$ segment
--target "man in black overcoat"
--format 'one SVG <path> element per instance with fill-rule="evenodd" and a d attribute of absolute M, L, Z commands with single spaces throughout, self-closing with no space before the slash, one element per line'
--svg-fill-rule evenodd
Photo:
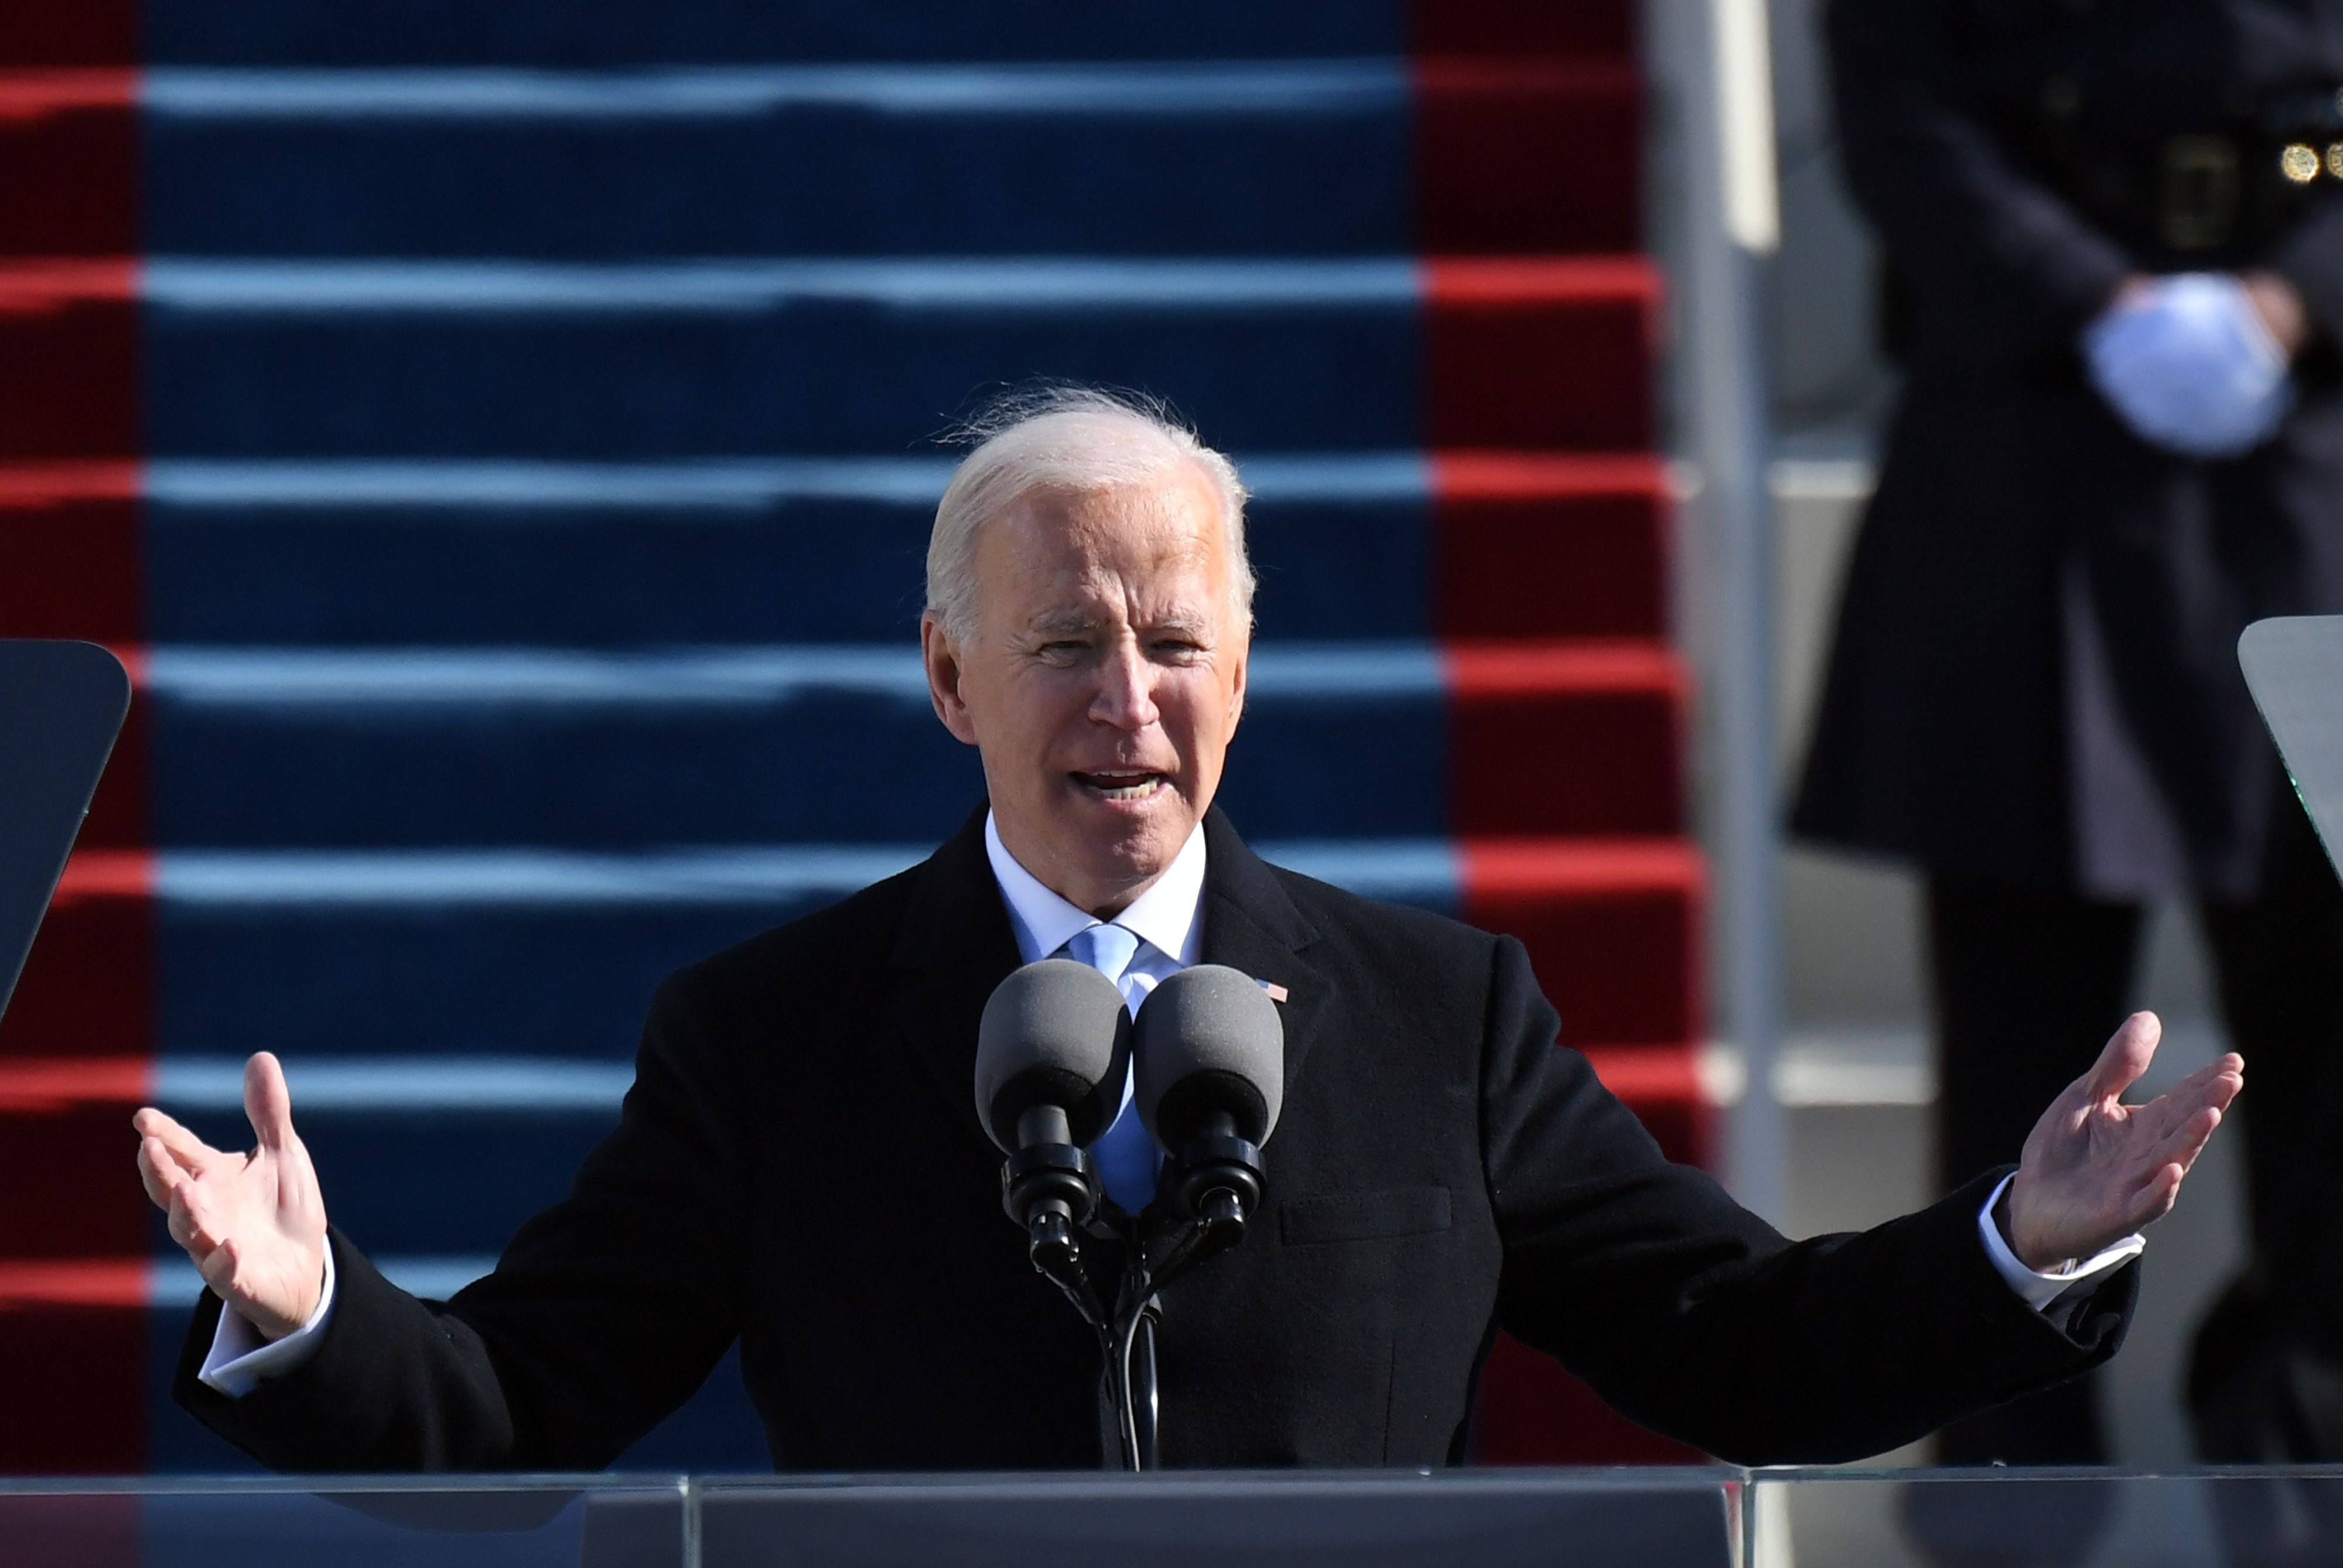
<path fill-rule="evenodd" d="M 1892 340 L 1908 372 L 1874 498 L 1856 544 L 1795 828 L 1812 839 L 1913 860 L 1923 869 L 1937 1027 L 1944 1184 L 2017 1153 L 2042 1098 L 2075 1074 L 2126 1007 L 2147 902 L 2179 894 L 2202 912 L 2232 1039 L 2258 1067 L 2247 1151 L 2255 1261 L 2199 1336 L 2190 1390 L 2202 1455 L 2222 1461 L 2341 1459 L 2343 1362 L 2343 897 L 2286 784 L 2238 672 L 2237 634 L 2260 616 L 2343 612 L 2343 0 L 1832 0 L 1826 23 L 1845 172 L 1885 251 Z M 1946 1433 L 1948 1461 L 2080 1462 L 2104 1457 L 2087 1381 Z"/>
<path fill-rule="evenodd" d="M 1558 1031 L 1518 942 L 1343 892 L 1261 862 L 1211 803 L 1245 696 L 1252 588 L 1235 470 L 1182 429 L 1112 398 L 1066 391 L 1008 417 L 960 467 L 938 511 L 922 641 L 937 714 L 982 757 L 990 800 L 922 866 L 679 972 L 658 992 L 618 1129 L 588 1157 L 568 1199 L 524 1226 L 490 1275 L 439 1304 L 402 1293 L 330 1226 L 274 1059 L 255 1056 L 246 1080 L 257 1150 L 222 1153 L 152 1109 L 138 1113 L 141 1178 L 211 1288 L 190 1331 L 175 1394 L 206 1422 L 274 1466 L 311 1470 L 576 1469 L 604 1465 L 689 1395 L 734 1341 L 777 1466 L 829 1470 L 1096 1466 L 1103 1456 L 1096 1345 L 1001 1214 L 1000 1162 L 972 1104 L 978 1019 L 990 993 L 1020 962 L 1065 951 L 1109 970 L 1130 1001 L 1198 960 L 1240 968 L 1280 999 L 1286 1084 L 1261 1209 L 1242 1244 L 1167 1290 L 1159 1333 L 1163 1461 L 1176 1465 L 1428 1465 L 1460 1458 L 1478 1368 L 1500 1326 L 1555 1354 L 1631 1416 L 1719 1454 L 1752 1460 L 1847 1459 L 1893 1447 L 1965 1412 L 2066 1378 L 2113 1353 L 2136 1292 L 2137 1229 L 2165 1211 L 2241 1081 L 2233 1057 L 2143 1107 L 2119 1102 L 2154 1051 L 2154 1020 L 2136 1018 L 2046 1113 L 2016 1172 L 1987 1170 L 1947 1201 L 1866 1233 L 1787 1242 L 1695 1170 L 1671 1164 Z M 1154 1150 L 1119 1122 L 1094 1147 L 1119 1218 L 1153 1216 Z"/>

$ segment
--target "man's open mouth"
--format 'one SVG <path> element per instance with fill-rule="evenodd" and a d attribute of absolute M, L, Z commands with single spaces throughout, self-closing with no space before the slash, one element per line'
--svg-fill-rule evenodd
<path fill-rule="evenodd" d="M 1169 786 L 1169 778 L 1161 772 L 1142 769 L 1111 769 L 1087 772 L 1075 771 L 1072 778 L 1083 787 L 1111 800 L 1128 801 L 1141 800 Z"/>

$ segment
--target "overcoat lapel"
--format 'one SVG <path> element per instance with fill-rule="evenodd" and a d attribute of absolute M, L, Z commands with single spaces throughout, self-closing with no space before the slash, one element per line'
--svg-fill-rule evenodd
<path fill-rule="evenodd" d="M 933 1075 L 938 1088 L 970 1132 L 991 1148 L 973 1103 L 978 1025 L 986 1003 L 996 987 L 1021 962 L 1002 897 L 987 859 L 983 829 L 988 808 L 980 803 L 967 822 L 920 868 L 892 960 L 898 981 L 892 1011 Z"/>
<path fill-rule="evenodd" d="M 1267 866 L 1246 845 L 1224 815 L 1215 807 L 1205 817 L 1207 852 L 1201 961 L 1225 965 L 1286 991 L 1278 1008 L 1283 1020 L 1285 1080 L 1288 1092 L 1297 1080 L 1331 995 L 1330 983 L 1301 956 L 1320 936 L 1300 913 Z"/>

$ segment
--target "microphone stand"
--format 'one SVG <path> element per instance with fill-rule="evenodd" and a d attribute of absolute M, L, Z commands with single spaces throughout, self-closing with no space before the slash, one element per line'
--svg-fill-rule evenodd
<path fill-rule="evenodd" d="M 1166 1168 L 1151 1216 L 1168 1205 L 1172 1241 L 1160 1260 L 1151 1260 L 1141 1216 L 1123 1216 L 1124 1268 L 1111 1312 L 1108 1312 L 1080 1252 L 1080 1234 L 1096 1216 L 1100 1188 L 1087 1153 L 1065 1142 L 1035 1142 L 1010 1157 L 1001 1169 L 1004 1206 L 1028 1232 L 1030 1259 L 1036 1270 L 1055 1283 L 1097 1335 L 1101 1352 L 1102 1394 L 1116 1415 L 1122 1469 L 1136 1472 L 1158 1468 L 1161 1414 L 1153 1328 L 1161 1317 L 1160 1293 L 1173 1282 L 1241 1241 L 1262 1188 L 1259 1147 L 1237 1136 L 1232 1118 L 1216 1112 L 1205 1118 L 1200 1135 Z"/>
<path fill-rule="evenodd" d="M 1138 1219 L 1128 1228 L 1125 1269 L 1114 1315 L 1114 1336 L 1106 1368 L 1110 1395 L 1120 1400 L 1126 1464 L 1134 1471 L 1157 1469 L 1161 1411 L 1153 1328 L 1161 1317 L 1160 1293 L 1181 1277 L 1240 1242 L 1262 1191 L 1262 1157 L 1259 1147 L 1237 1135 L 1232 1117 L 1216 1112 L 1205 1116 L 1200 1133 L 1164 1171 L 1162 1187 L 1177 1226 L 1171 1247 L 1159 1261 L 1151 1261 Z"/>

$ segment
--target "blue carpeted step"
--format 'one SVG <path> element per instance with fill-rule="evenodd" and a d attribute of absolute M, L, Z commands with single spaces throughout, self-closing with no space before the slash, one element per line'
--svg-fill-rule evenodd
<path fill-rule="evenodd" d="M 1144 387 L 1207 415 L 1206 437 L 1236 450 L 1367 452 L 1445 445 L 1631 451 L 1648 433 L 1649 406 L 1617 388 L 1644 384 L 1654 297 L 1650 274 L 1634 263 L 1422 264 L 1403 259 L 1233 263 L 1090 260 L 714 262 L 631 266 L 242 262 L 165 259 L 142 266 L 145 424 L 156 456 L 662 457 L 683 455 L 909 453 L 982 389 L 1040 376 Z M 28 355 L 80 352 L 37 320 L 24 327 Z"/>
<path fill-rule="evenodd" d="M 561 1199 L 585 1154 L 617 1124 L 622 1081 L 588 1103 L 510 1104 L 487 1108 L 395 1092 L 397 1086 L 432 1088 L 432 1072 L 407 1070 L 397 1076 L 374 1073 L 373 1104 L 357 1104 L 294 1093 L 297 1125 L 315 1163 L 335 1221 L 369 1253 L 495 1254 L 526 1219 Z M 164 1063 L 165 1106 L 216 1147 L 248 1148 L 253 1135 L 238 1098 L 211 1097 L 201 1110 L 170 1100 L 168 1062 Z M 239 1065 L 231 1059 L 220 1062 L 226 1077 L 234 1078 Z M 169 1245 L 156 1213 L 155 1245 Z"/>
<path fill-rule="evenodd" d="M 162 648 L 146 661 L 155 841 L 166 847 L 341 848 L 532 844 L 578 848 L 770 841 L 932 841 L 951 831 L 983 788 L 974 755 L 937 722 L 916 648 L 790 647 L 604 655 L 528 650 L 346 652 Z M 1234 746 L 1221 800 L 1254 836 L 1426 837 L 1458 832 L 1664 833 L 1676 827 L 1673 773 L 1680 690 L 1673 666 L 1648 657 L 1613 675 L 1605 666 L 1459 692 L 1434 647 L 1397 643 L 1262 646 L 1250 663 L 1246 728 Z M 1457 807 L 1458 732 L 1485 710 L 1536 733 L 1544 758 L 1600 757 L 1634 788 L 1581 790 L 1584 780 L 1554 779 L 1538 820 L 1468 819 Z"/>
<path fill-rule="evenodd" d="M 146 476 L 147 618 L 156 642 L 334 645 L 530 643 L 580 647 L 679 642 L 888 641 L 905 646 L 917 633 L 932 508 L 953 459 L 939 457 L 669 466 L 155 464 Z M 1434 634 L 1433 475 L 1424 458 L 1394 453 L 1332 459 L 1250 458 L 1250 542 L 1262 584 L 1256 608 L 1261 635 L 1273 638 L 1425 638 Z"/>
<path fill-rule="evenodd" d="M 529 844 L 585 848 L 770 841 L 933 841 L 950 832 L 983 789 L 973 750 L 956 743 L 936 719 L 914 648 L 769 648 L 600 657 L 548 651 L 345 653 L 157 649 L 148 663 L 156 842 L 171 847 L 410 847 Z M 1247 733 L 1226 799 L 1257 833 L 1435 833 L 1446 831 L 1445 707 L 1439 667 L 1432 648 L 1396 647 L 1255 657 Z"/>
<path fill-rule="evenodd" d="M 1138 59 L 1403 54 L 1411 43 L 1414 6 L 1403 0 L 1209 0 L 1169 7 L 1136 0 L 1000 0 L 980 6 L 938 0 L 786 5 L 758 0 L 672 0 L 653 6 L 636 0 L 387 0 L 362 5 L 322 6 L 307 0 L 146 0 L 143 33 L 144 53 L 152 61 L 242 64 L 479 63 L 623 65 L 666 61 Z M 1558 8 L 1584 17 L 1560 42 L 1618 49 L 1629 33 L 1625 0 L 1563 0 Z"/>
<path fill-rule="evenodd" d="M 171 1061 L 269 1050 L 297 1063 L 314 1056 L 472 1057 L 513 1067 L 506 1079 L 482 1069 L 478 1091 L 521 1093 L 529 1058 L 616 1066 L 631 1061 L 650 994 L 668 973 L 924 859 L 927 845 L 749 847 L 617 857 L 505 852 L 347 855 L 167 852 L 159 859 L 154 893 L 156 1040 L 168 1083 Z M 1458 851 L 1447 843 L 1387 839 L 1366 844 L 1309 842 L 1265 846 L 1277 863 L 1378 898 L 1458 914 L 1465 894 Z"/>
<path fill-rule="evenodd" d="M 729 848 L 617 857 L 516 851 L 348 854 L 166 852 L 156 869 L 154 908 L 157 1048 L 167 1057 L 270 1048 L 292 1060 L 309 1054 L 580 1058 L 613 1064 L 630 1061 L 648 1000 L 665 974 L 918 862 L 927 845 Z"/>
<path fill-rule="evenodd" d="M 1416 244 L 1414 97 L 1403 61 L 1338 61 L 1073 66 L 782 66 L 580 75 L 529 72 L 287 73 L 156 70 L 140 84 L 139 113 L 145 246 L 169 255 L 599 258 L 668 256 L 1019 255 L 1251 256 L 1404 253 Z M 1593 113 L 1624 116 L 1634 106 L 1596 88 Z"/>

